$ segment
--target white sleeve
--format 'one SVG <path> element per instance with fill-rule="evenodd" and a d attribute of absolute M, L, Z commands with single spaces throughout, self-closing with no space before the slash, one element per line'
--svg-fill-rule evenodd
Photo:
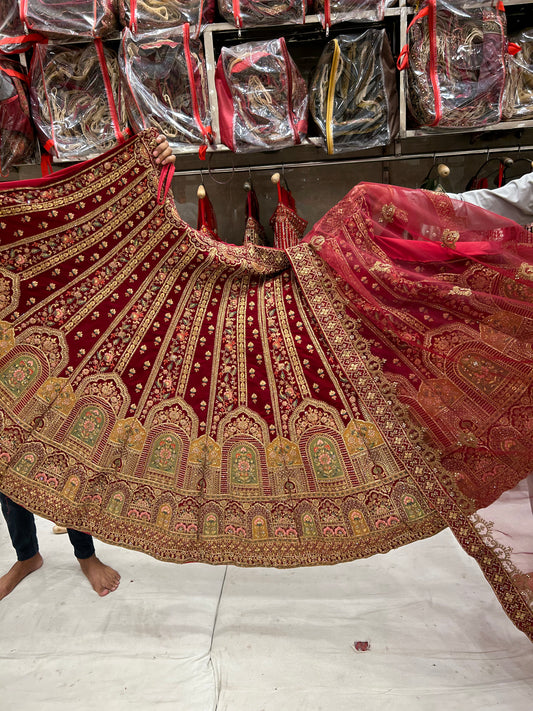
<path fill-rule="evenodd" d="M 448 193 L 450 197 L 477 205 L 502 216 L 513 220 L 522 225 L 533 223 L 533 171 L 519 178 L 511 181 L 500 188 L 474 190 L 456 194 Z"/>

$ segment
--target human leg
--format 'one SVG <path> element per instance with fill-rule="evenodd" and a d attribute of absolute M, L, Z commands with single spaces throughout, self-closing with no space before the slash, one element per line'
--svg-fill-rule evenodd
<path fill-rule="evenodd" d="M 91 584 L 93 588 L 100 596 L 104 596 L 116 590 L 120 581 L 120 575 L 112 568 L 104 564 L 96 557 L 93 540 L 89 534 L 74 530 L 69 528 L 67 532 L 74 549 L 74 553 L 84 574 Z"/>
<path fill-rule="evenodd" d="M 6 521 L 12 544 L 16 552 L 17 560 L 6 574 L 0 577 L 0 600 L 7 596 L 25 577 L 42 566 L 42 558 L 39 552 L 35 523 L 33 514 L 1 493 L 0 494 L 0 501 L 3 514 Z"/>

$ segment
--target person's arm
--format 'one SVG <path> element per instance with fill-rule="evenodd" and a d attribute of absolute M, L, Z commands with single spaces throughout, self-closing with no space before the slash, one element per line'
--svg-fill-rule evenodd
<path fill-rule="evenodd" d="M 511 181 L 500 188 L 492 189 L 479 189 L 456 194 L 448 193 L 450 197 L 458 199 L 477 205 L 502 216 L 513 220 L 522 225 L 527 225 L 533 223 L 533 171 L 519 178 Z"/>

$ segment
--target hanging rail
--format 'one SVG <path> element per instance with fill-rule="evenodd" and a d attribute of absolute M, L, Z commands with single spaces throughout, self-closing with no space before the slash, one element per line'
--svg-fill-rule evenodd
<path fill-rule="evenodd" d="M 182 176 L 194 174 L 208 175 L 218 173 L 258 172 L 286 168 L 322 167 L 366 163 L 384 163 L 406 160 L 431 159 L 435 161 L 440 158 L 463 155 L 484 155 L 488 156 L 501 153 L 526 152 L 533 152 L 533 145 L 523 146 L 513 146 L 475 149 L 471 150 L 444 151 L 395 155 L 390 155 L 323 161 L 286 162 L 257 165 L 228 166 L 213 168 L 208 165 L 204 168 L 183 170 L 175 170 L 174 176 Z"/>

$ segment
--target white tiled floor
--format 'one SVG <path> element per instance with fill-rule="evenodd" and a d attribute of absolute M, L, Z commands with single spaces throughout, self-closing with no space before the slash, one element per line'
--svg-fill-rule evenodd
<path fill-rule="evenodd" d="M 335 566 L 282 571 L 164 564 L 138 553 L 97 544 L 98 555 L 122 573 L 120 589 L 103 599 L 93 593 L 76 565 L 67 536 L 53 536 L 50 522 L 39 520 L 38 528 L 45 565 L 0 603 L 0 710 L 43 711 L 147 711 L 153 708 L 179 711 L 351 711 L 355 709 L 404 711 L 479 711 L 531 711 L 533 701 L 533 645 L 510 623 L 476 565 L 460 549 L 450 532 L 368 560 Z M 0 528 L 0 570 L 6 569 L 13 560 L 6 528 Z M 353 641 L 369 641 L 369 651 L 355 652 Z"/>

